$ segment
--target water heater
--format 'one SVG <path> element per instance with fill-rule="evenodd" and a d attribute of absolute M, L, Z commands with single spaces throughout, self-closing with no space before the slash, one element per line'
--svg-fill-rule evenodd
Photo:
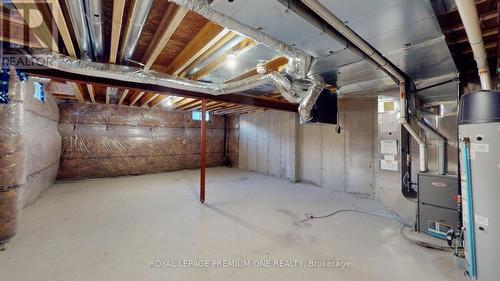
<path fill-rule="evenodd" d="M 460 175 L 461 179 L 465 258 L 468 268 L 468 275 L 472 280 L 489 281 L 500 280 L 500 91 L 480 91 L 462 96 L 459 109 L 460 168 Z"/>

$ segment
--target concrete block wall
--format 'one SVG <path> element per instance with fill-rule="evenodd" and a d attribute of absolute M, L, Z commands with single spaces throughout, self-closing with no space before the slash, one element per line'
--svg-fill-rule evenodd
<path fill-rule="evenodd" d="M 166 111 L 158 109 L 118 106 L 119 105 L 63 103 L 59 105 L 60 115 L 59 130 L 63 138 L 62 153 L 58 179 L 72 179 L 102 177 L 108 177 L 198 168 L 200 164 L 200 121 L 192 120 L 191 112 L 179 111 Z M 224 117 L 216 115 L 212 115 L 207 124 L 207 166 L 219 166 L 224 164 L 223 150 L 224 146 Z"/>

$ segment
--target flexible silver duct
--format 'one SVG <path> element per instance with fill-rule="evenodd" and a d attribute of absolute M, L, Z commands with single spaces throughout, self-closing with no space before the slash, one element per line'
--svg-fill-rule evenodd
<path fill-rule="evenodd" d="M 153 2 L 153 0 L 134 0 L 131 6 L 133 11 L 128 23 L 125 35 L 120 54 L 120 60 L 126 60 L 131 59 L 133 55 L 138 43 L 139 38 L 148 16 Z"/>
<path fill-rule="evenodd" d="M 427 133 L 433 136 L 438 139 L 437 149 L 438 151 L 438 173 L 441 175 L 445 175 L 447 171 L 446 170 L 446 145 L 447 141 L 446 138 L 437 132 L 432 128 L 424 122 L 419 120 L 415 118 L 417 125 L 421 128 Z"/>
<path fill-rule="evenodd" d="M 241 23 L 233 19 L 210 8 L 210 5 L 204 0 L 168 0 L 191 10 L 216 23 L 229 29 L 242 34 L 278 52 L 282 56 L 287 57 L 289 62 L 285 70 L 287 73 L 295 79 L 305 79 L 311 67 L 314 58 L 302 51 L 286 44 L 276 39 L 269 36 L 264 33 L 249 26 Z"/>
<path fill-rule="evenodd" d="M 92 50 L 91 41 L 86 18 L 85 13 L 85 9 L 84 4 L 82 0 L 66 0 L 65 2 L 68 8 L 70 20 L 72 24 L 79 48 L 80 52 L 82 58 L 87 58 L 92 56 Z"/>
<path fill-rule="evenodd" d="M 104 55 L 103 34 L 103 15 L 102 0 L 85 0 L 86 13 L 87 21 L 90 32 L 90 36 L 93 49 L 94 58 L 98 60 L 102 60 Z M 78 1 L 72 0 L 73 3 Z"/>
<path fill-rule="evenodd" d="M 309 77 L 312 82 L 308 89 L 307 93 L 302 100 L 299 106 L 299 112 L 301 120 L 299 121 L 303 124 L 309 122 L 312 118 L 311 111 L 317 100 L 324 88 L 324 83 L 322 78 L 318 75 L 311 75 Z"/>
<path fill-rule="evenodd" d="M 195 81 L 170 75 L 128 66 L 109 64 L 77 59 L 62 55 L 32 50 L 32 59 L 36 64 L 50 68 L 59 70 L 74 74 L 125 81 L 161 86 L 213 95 L 219 95 L 235 93 L 247 91 L 266 84 L 273 84 L 287 101 L 294 103 L 300 102 L 302 110 L 300 111 L 301 119 L 305 122 L 310 120 L 310 111 L 323 87 L 322 81 L 319 77 L 309 77 L 308 80 L 302 80 L 296 79 L 291 81 L 279 72 L 273 72 L 265 74 L 260 74 L 237 81 L 220 84 Z M 306 84 L 308 88 L 305 92 L 303 89 Z"/>

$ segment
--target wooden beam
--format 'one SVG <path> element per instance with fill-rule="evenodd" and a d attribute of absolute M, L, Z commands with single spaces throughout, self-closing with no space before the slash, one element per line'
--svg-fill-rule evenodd
<path fill-rule="evenodd" d="M 66 21 L 64 17 L 62 9 L 58 0 L 46 0 L 47 3 L 51 11 L 53 19 L 58 27 L 59 33 L 62 38 L 67 51 L 70 56 L 76 58 L 76 53 L 71 37 Z"/>
<path fill-rule="evenodd" d="M 55 39 L 52 33 L 50 28 L 45 21 L 43 17 L 42 13 L 38 8 L 35 2 L 37 0 L 12 0 L 12 2 L 15 6 L 23 18 L 25 22 L 30 28 L 38 39 L 43 47 L 48 48 L 52 51 L 59 52 L 58 44 Z"/>
<path fill-rule="evenodd" d="M 240 55 L 252 49 L 256 44 L 256 42 L 249 38 L 246 38 L 236 46 L 225 52 L 219 57 L 195 73 L 191 78 L 193 80 L 198 80 L 203 77 L 207 75 L 221 67 L 225 62 L 227 58 L 230 54 L 235 54 Z"/>
<path fill-rule="evenodd" d="M 85 101 L 83 97 L 83 91 L 79 84 L 78 84 L 75 82 L 67 82 L 67 83 L 73 90 L 74 94 L 77 99 L 79 103 L 84 103 Z"/>
<path fill-rule="evenodd" d="M 130 106 L 132 106 L 146 93 L 143 91 L 139 91 L 141 92 L 137 92 L 133 95 L 131 99 Z"/>
<path fill-rule="evenodd" d="M 234 32 L 229 32 L 225 35 L 202 54 L 198 57 L 187 67 L 179 73 L 180 78 L 181 77 L 186 77 L 187 74 L 200 63 L 207 59 L 208 58 L 218 50 L 238 35 Z"/>
<path fill-rule="evenodd" d="M 208 22 L 197 34 L 188 44 L 166 69 L 166 72 L 173 75 L 177 75 L 191 64 L 195 60 L 200 56 L 213 45 L 221 39 L 225 35 L 230 31 L 212 22 Z"/>
<path fill-rule="evenodd" d="M 173 3 L 170 3 L 165 14 L 164 13 L 163 18 L 159 25 L 157 30 L 151 41 L 146 52 L 145 52 L 142 60 L 144 64 L 144 69 L 149 69 L 154 63 L 178 27 L 181 23 L 188 11 L 188 9 L 177 5 Z"/>
<path fill-rule="evenodd" d="M 160 95 L 156 93 L 148 93 L 141 98 L 139 103 L 141 107 L 145 107 L 149 105 L 147 104 L 156 98 Z"/>
<path fill-rule="evenodd" d="M 129 89 L 124 89 L 124 90 L 121 95 L 119 100 L 118 105 L 122 105 L 124 100 L 127 96 L 129 92 Z"/>
<path fill-rule="evenodd" d="M 91 84 L 87 84 L 87 89 L 92 103 L 95 103 L 95 94 L 93 86 Z"/>
<path fill-rule="evenodd" d="M 122 26 L 124 9 L 126 0 L 114 0 L 113 3 L 112 27 L 111 33 L 110 54 L 109 58 L 109 62 L 115 64 L 117 59 L 118 50 Z"/>
<path fill-rule="evenodd" d="M 154 92 L 165 95 L 171 95 L 201 99 L 205 98 L 208 99 L 223 102 L 248 105 L 259 107 L 295 112 L 297 111 L 298 105 L 292 103 L 270 100 L 252 96 L 242 95 L 245 93 L 238 93 L 222 95 L 215 95 L 194 91 L 178 89 L 166 86 L 125 80 L 120 80 L 112 78 L 108 78 L 103 75 L 90 76 L 83 73 L 73 73 L 65 70 L 53 69 L 30 68 L 24 71 L 28 74 L 50 78 L 56 81 L 60 81 L 65 82 L 69 81 L 87 84 L 88 83 L 105 86 L 148 92 Z"/>
<path fill-rule="evenodd" d="M 284 57 L 277 57 L 265 63 L 266 73 L 268 73 L 274 71 L 279 71 L 284 67 L 285 67 L 288 62 L 288 59 Z M 255 68 L 253 68 L 248 71 L 233 78 L 227 81 L 225 83 L 241 80 L 258 74 Z"/>

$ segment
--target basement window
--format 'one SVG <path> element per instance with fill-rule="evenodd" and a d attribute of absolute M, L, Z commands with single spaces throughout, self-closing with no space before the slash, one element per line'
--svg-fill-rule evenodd
<path fill-rule="evenodd" d="M 202 117 L 202 115 L 201 111 L 192 111 L 192 120 L 199 121 L 201 121 Z M 206 121 L 210 121 L 210 116 L 209 112 L 206 112 L 205 119 Z"/>
<path fill-rule="evenodd" d="M 34 82 L 35 90 L 34 97 L 44 103 L 45 103 L 45 95 L 44 91 L 43 86 L 42 84 L 38 82 Z"/>

